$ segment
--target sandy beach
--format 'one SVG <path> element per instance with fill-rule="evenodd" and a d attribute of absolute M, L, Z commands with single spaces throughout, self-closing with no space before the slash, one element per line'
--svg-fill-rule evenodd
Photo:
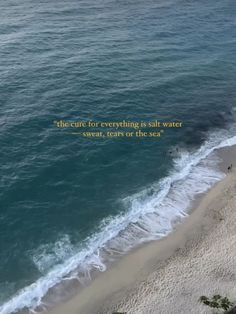
<path fill-rule="evenodd" d="M 190 215 L 167 237 L 157 241 L 146 244 L 120 259 L 115 265 L 100 275 L 77 295 L 67 302 L 51 310 L 49 314 L 111 314 L 116 311 L 132 314 L 157 314 L 192 313 L 196 314 L 203 313 L 212 313 L 212 310 L 198 301 L 200 296 L 205 295 L 210 297 L 215 294 L 226 296 L 232 301 L 236 301 L 236 178 L 236 147 L 223 148 L 217 153 L 222 159 L 221 167 L 226 173 L 225 178 L 217 184 L 197 202 Z M 233 162 L 233 170 L 227 173 L 227 166 Z"/>

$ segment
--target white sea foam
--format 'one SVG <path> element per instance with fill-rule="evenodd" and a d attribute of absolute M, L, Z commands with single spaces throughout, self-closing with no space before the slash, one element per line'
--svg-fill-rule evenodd
<path fill-rule="evenodd" d="M 85 278 L 89 278 L 91 270 L 96 269 L 102 271 L 106 270 L 105 252 L 109 253 L 110 257 L 115 252 L 123 253 L 143 242 L 160 238 L 166 235 L 173 229 L 173 225 L 179 220 L 188 215 L 187 211 L 191 202 L 197 194 L 207 191 L 210 187 L 224 176 L 216 167 L 218 161 L 216 157 L 207 158 L 213 151 L 219 148 L 236 145 L 236 136 L 230 136 L 230 134 L 236 134 L 235 129 L 230 129 L 232 130 L 216 132 L 196 151 L 192 153 L 185 151 L 180 152 L 174 161 L 174 168 L 170 174 L 157 183 L 132 196 L 125 198 L 123 201 L 127 208 L 127 212 L 121 215 L 104 220 L 101 225 L 101 231 L 86 240 L 82 249 L 75 253 L 68 238 L 63 238 L 63 245 L 58 242 L 55 246 L 56 249 L 49 254 L 44 255 L 44 248 L 34 257 L 34 261 L 42 273 L 49 268 L 55 261 L 56 254 L 56 262 L 60 262 L 34 283 L 18 292 L 15 296 L 0 307 L 0 314 L 10 314 L 26 307 L 34 310 L 42 304 L 42 298 L 45 296 L 49 289 L 66 279 L 76 277 L 83 283 Z M 63 263 L 61 261 L 65 259 Z"/>
<path fill-rule="evenodd" d="M 32 260 L 40 272 L 40 273 L 45 274 L 53 265 L 58 264 L 75 254 L 74 248 L 70 241 L 70 237 L 66 234 L 65 234 L 57 241 L 53 244 L 48 244 L 42 245 L 35 250 L 32 255 Z"/>

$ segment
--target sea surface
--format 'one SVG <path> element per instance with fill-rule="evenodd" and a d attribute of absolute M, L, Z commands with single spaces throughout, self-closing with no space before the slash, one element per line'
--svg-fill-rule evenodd
<path fill-rule="evenodd" d="M 236 4 L 235 0 L 62 0 L 39 1 L 27 0 L 0 0 L 0 314 L 14 313 L 25 308 L 40 309 L 44 299 L 54 302 L 67 294 L 59 283 L 73 280 L 85 285 L 95 270 L 104 271 L 116 256 L 122 255 L 141 243 L 163 237 L 171 231 L 175 223 L 186 217 L 191 202 L 197 194 L 204 192 L 223 177 L 217 166 L 217 157 L 208 158 L 215 149 L 236 144 Z M 68 121 L 154 121 L 183 121 L 183 128 L 166 130 L 164 135 L 158 138 L 84 138 L 56 128 L 54 122 L 62 119 Z"/>

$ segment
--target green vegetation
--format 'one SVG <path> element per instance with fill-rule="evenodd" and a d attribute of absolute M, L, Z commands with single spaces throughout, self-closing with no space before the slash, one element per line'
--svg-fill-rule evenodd
<path fill-rule="evenodd" d="M 201 296 L 199 300 L 199 301 L 208 306 L 219 310 L 223 310 L 223 313 L 227 314 L 234 313 L 235 313 L 232 307 L 233 307 L 233 303 L 229 301 L 230 300 L 226 297 L 223 297 L 219 295 L 215 295 L 210 299 L 205 296 Z"/>

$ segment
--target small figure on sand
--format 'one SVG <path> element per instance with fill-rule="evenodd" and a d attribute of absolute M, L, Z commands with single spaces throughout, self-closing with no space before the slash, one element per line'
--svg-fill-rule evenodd
<path fill-rule="evenodd" d="M 228 172 L 232 171 L 233 166 L 232 163 L 229 167 L 228 165 Z"/>

